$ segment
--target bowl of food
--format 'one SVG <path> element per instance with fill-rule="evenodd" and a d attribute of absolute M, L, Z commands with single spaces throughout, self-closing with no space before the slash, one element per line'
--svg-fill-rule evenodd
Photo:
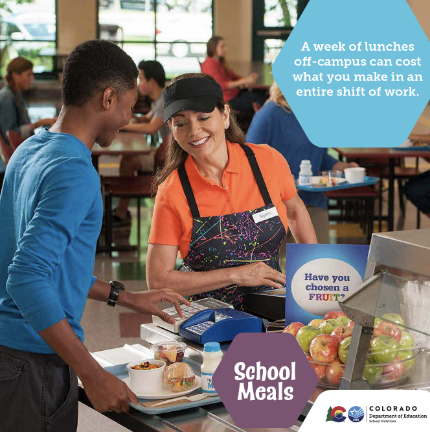
<path fill-rule="evenodd" d="M 163 382 L 165 387 L 166 388 L 173 392 L 178 393 L 190 390 L 196 385 L 196 377 L 192 369 L 188 364 L 184 362 L 174 363 L 169 366 L 165 369 Z"/>
<path fill-rule="evenodd" d="M 171 341 L 166 341 L 168 342 L 163 342 L 152 345 L 151 349 L 154 351 L 154 355 L 155 359 L 163 361 L 167 366 L 171 365 L 173 363 L 182 362 L 185 352 L 186 346 L 187 345 L 181 342 Z"/>
<path fill-rule="evenodd" d="M 329 171 L 322 171 L 321 173 L 321 177 L 319 181 L 319 184 L 326 187 L 336 186 L 341 183 L 345 181 L 342 171 L 338 170 L 333 170 Z"/>
<path fill-rule="evenodd" d="M 337 311 L 328 312 L 322 319 L 314 319 L 307 325 L 296 322 L 292 323 L 284 329 L 284 332 L 293 334 L 296 338 L 317 376 L 319 386 L 330 388 L 337 388 L 344 373 L 352 337 L 354 322 L 347 317 L 343 312 Z M 367 359 L 362 378 L 366 380 L 372 388 L 379 388 L 390 387 L 405 380 L 411 375 L 417 358 L 422 351 L 416 346 L 413 336 L 405 330 L 402 318 L 396 314 L 387 314 L 380 318 L 375 319 L 373 334 L 368 348 Z"/>
<path fill-rule="evenodd" d="M 345 168 L 344 173 L 345 171 L 345 177 L 347 182 L 353 184 L 357 183 L 361 183 L 364 181 L 365 175 L 365 168 L 361 167 L 352 167 L 350 168 Z"/>
<path fill-rule="evenodd" d="M 152 392 L 154 393 L 163 389 L 163 376 L 166 365 L 163 361 L 154 359 L 146 360 L 139 363 L 134 362 L 127 364 L 127 369 L 129 374 L 131 390 L 136 393 L 144 393 Z"/>

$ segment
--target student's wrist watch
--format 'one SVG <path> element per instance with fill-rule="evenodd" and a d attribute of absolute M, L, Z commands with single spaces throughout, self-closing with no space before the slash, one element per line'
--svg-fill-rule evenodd
<path fill-rule="evenodd" d="M 125 290 L 125 286 L 121 282 L 115 281 L 110 281 L 109 284 L 111 288 L 108 300 L 107 301 L 107 305 L 110 306 L 115 307 L 117 303 L 120 291 Z"/>

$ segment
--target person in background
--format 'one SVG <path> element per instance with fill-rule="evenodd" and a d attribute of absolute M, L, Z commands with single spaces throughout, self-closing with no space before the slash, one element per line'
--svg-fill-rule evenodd
<path fill-rule="evenodd" d="M 34 123 L 31 122 L 26 108 L 22 92 L 29 89 L 34 79 L 32 62 L 22 57 L 17 57 L 9 62 L 5 79 L 6 84 L 0 91 L 0 133 L 5 142 L 10 145 L 6 135 L 7 130 L 12 130 L 17 132 L 25 139 L 32 135 L 37 127 L 52 125 L 56 119 L 41 119 Z M 0 157 L 0 173 L 5 172 L 5 166 Z"/>
<path fill-rule="evenodd" d="M 6 130 L 13 130 L 19 133 L 25 139 L 32 135 L 37 128 L 43 126 L 51 126 L 55 121 L 55 119 L 41 119 L 34 123 L 31 122 L 29 118 L 22 92 L 28 90 L 34 80 L 33 69 L 33 63 L 22 57 L 17 57 L 9 62 L 5 79 L 6 85 L 0 91 L 0 131 L 4 140 L 9 144 L 6 135 Z"/>
<path fill-rule="evenodd" d="M 201 71 L 214 77 L 216 81 L 220 84 L 224 95 L 224 100 L 229 103 L 230 107 L 234 110 L 243 111 L 257 111 L 265 101 L 265 97 L 253 91 L 242 90 L 256 82 L 259 74 L 253 73 L 246 77 L 242 77 L 233 71 L 228 65 L 225 58 L 227 50 L 225 40 L 219 36 L 214 36 L 207 42 L 207 57 L 201 65 Z"/>
<path fill-rule="evenodd" d="M 130 120 L 137 97 L 137 69 L 132 59 L 116 45 L 108 41 L 92 40 L 77 46 L 65 62 L 62 92 L 63 105 L 57 121 L 50 130 L 45 129 L 18 146 L 9 162 L 0 199 L 0 408 L 2 413 L 1 432 L 30 431 L 50 431 L 75 432 L 77 427 L 78 403 L 77 375 L 82 382 L 87 396 L 97 411 L 129 411 L 129 401 L 137 402 L 137 398 L 124 382 L 103 369 L 94 359 L 83 344 L 83 330 L 80 323 L 87 298 L 104 302 L 113 307 L 117 303 L 139 313 L 154 314 L 171 323 L 173 319 L 159 309 L 156 303 L 163 301 L 173 302 L 182 317 L 179 302 L 190 303 L 172 291 L 156 292 L 127 292 L 119 281 L 107 283 L 93 276 L 96 246 L 102 223 L 103 209 L 99 175 L 92 165 L 91 150 L 96 141 L 101 147 L 108 147 L 119 129 Z"/>
<path fill-rule="evenodd" d="M 430 170 L 410 179 L 405 186 L 405 193 L 408 199 L 422 212 L 428 217 L 430 218 Z M 430 134 L 410 134 L 409 139 L 412 141 L 430 144 Z"/>
<path fill-rule="evenodd" d="M 355 163 L 343 163 L 328 154 L 326 149 L 315 146 L 310 142 L 276 83 L 271 86 L 269 100 L 255 115 L 247 133 L 247 142 L 258 144 L 267 144 L 279 151 L 287 160 L 294 178 L 298 178 L 301 160 L 311 160 L 313 175 L 319 175 L 320 171 L 337 170 L 343 170 L 348 167 L 357 167 Z M 299 191 L 299 195 L 305 204 L 309 213 L 318 238 L 318 243 L 329 244 L 329 226 L 327 206 L 327 199 L 323 193 Z M 292 241 L 291 237 L 287 240 Z"/>
<path fill-rule="evenodd" d="M 151 111 L 147 114 L 140 117 L 136 117 L 127 125 L 122 128 L 123 131 L 138 132 L 151 135 L 156 135 L 159 131 L 163 142 L 169 135 L 170 131 L 167 125 L 164 124 L 163 93 L 166 79 L 165 72 L 162 65 L 157 61 L 141 61 L 138 66 L 139 70 L 139 90 L 140 94 L 149 96 L 151 100 Z M 143 156 L 136 155 L 130 156 L 122 156 L 120 163 L 120 176 L 132 176 L 139 172 L 153 172 L 155 168 L 154 163 L 154 157 L 155 153 L 151 151 L 151 154 Z M 113 217 L 113 227 L 129 227 L 131 224 L 131 215 L 128 209 L 130 199 L 121 199 Z"/>

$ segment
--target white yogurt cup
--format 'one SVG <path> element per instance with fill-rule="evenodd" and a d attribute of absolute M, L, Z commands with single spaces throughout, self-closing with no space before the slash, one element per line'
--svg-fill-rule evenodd
<path fill-rule="evenodd" d="M 345 178 L 347 182 L 352 184 L 356 183 L 360 183 L 364 182 L 365 172 L 365 168 L 361 167 L 351 167 L 349 168 L 345 168 L 344 173 L 345 171 Z"/>
<path fill-rule="evenodd" d="M 148 360 L 146 359 L 141 362 L 135 362 L 127 364 L 127 369 L 129 374 L 130 380 L 130 387 L 133 392 L 138 393 L 155 393 L 161 391 L 163 388 L 163 377 L 165 366 L 166 366 L 164 362 L 160 360 L 150 359 Z M 160 367 L 150 370 L 137 370 L 131 368 L 138 364 L 142 363 L 147 361 L 152 364 L 159 365 Z"/>

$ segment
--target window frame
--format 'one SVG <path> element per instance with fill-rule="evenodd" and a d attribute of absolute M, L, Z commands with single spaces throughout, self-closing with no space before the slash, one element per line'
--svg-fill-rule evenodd
<path fill-rule="evenodd" d="M 58 33 L 59 35 L 58 28 L 58 0 L 54 0 L 54 9 L 56 30 L 55 33 L 55 40 L 50 41 L 39 39 L 16 41 L 15 42 L 23 43 L 27 42 L 30 48 L 33 43 L 48 42 L 54 43 L 56 52 L 58 48 Z M 48 72 L 35 72 L 34 76 L 36 80 L 42 80 L 57 79 L 58 70 L 56 64 L 55 57 L 52 57 L 52 71 Z M 0 26 L 4 22 L 0 15 Z M 0 79 L 4 78 L 0 72 Z M 0 58 L 1 61 L 1 55 Z"/>
<path fill-rule="evenodd" d="M 265 4 L 265 0 L 253 0 L 253 35 L 252 40 L 253 44 L 252 51 L 252 57 L 253 61 L 264 61 L 264 47 L 266 39 L 272 39 L 287 40 L 294 27 L 290 26 L 278 27 L 270 27 L 264 25 Z M 310 0 L 298 0 L 297 9 L 297 20 L 299 19 Z"/>
<path fill-rule="evenodd" d="M 154 39 L 150 41 L 123 40 L 111 41 L 118 44 L 122 49 L 126 44 L 131 44 L 154 45 L 154 60 L 156 60 L 160 57 L 165 57 L 163 56 L 157 56 L 157 45 L 171 44 L 173 41 L 170 42 L 166 41 L 157 41 L 157 2 L 160 0 L 151 0 L 152 6 L 151 11 L 155 12 L 154 13 Z M 96 25 L 97 33 L 97 39 L 100 39 L 100 24 L 99 20 L 100 6 L 100 2 L 104 0 L 96 0 L 96 7 L 97 11 L 96 15 L 97 27 Z M 215 23 L 215 1 L 211 0 L 212 20 L 212 36 L 214 35 Z M 188 45 L 197 44 L 206 45 L 207 42 L 190 42 L 184 41 L 180 42 Z"/>

